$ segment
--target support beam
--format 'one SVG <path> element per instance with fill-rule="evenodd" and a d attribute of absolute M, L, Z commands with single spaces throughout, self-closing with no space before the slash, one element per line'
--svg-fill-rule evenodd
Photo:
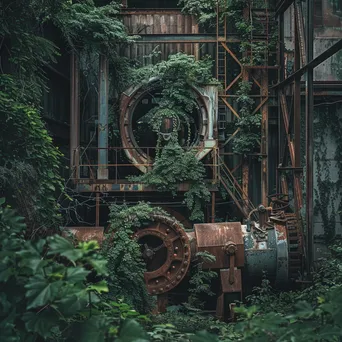
<path fill-rule="evenodd" d="M 307 58 L 308 64 L 306 70 L 307 71 L 306 76 L 306 226 L 307 262 L 307 270 L 310 275 L 313 263 L 313 200 L 313 158 L 314 140 L 313 129 L 314 109 L 313 86 L 313 70 L 315 63 L 312 62 L 318 59 L 313 60 L 314 47 L 313 22 L 313 0 L 306 0 L 307 8 L 306 34 L 307 48 Z M 339 49 L 342 47 L 342 39 L 334 46 L 338 45 Z M 331 48 L 325 52 L 330 51 L 326 55 L 330 57 Z"/>
<path fill-rule="evenodd" d="M 261 154 L 263 154 L 261 165 L 261 202 L 264 206 L 268 206 L 268 104 L 266 100 L 264 104 L 261 108 L 262 117 L 261 136 Z M 262 70 L 261 73 L 262 77 L 261 82 L 261 93 L 267 100 L 268 94 L 268 70 Z"/>
<path fill-rule="evenodd" d="M 71 176 L 74 180 L 79 178 L 79 156 L 80 134 L 80 116 L 79 93 L 79 71 L 78 58 L 75 53 L 72 53 L 70 57 L 70 164 Z"/>
<path fill-rule="evenodd" d="M 291 83 L 297 78 L 303 76 L 309 69 L 313 69 L 322 63 L 336 53 L 342 49 L 342 39 L 340 39 L 340 40 L 321 54 L 317 57 L 309 61 L 309 53 L 307 50 L 307 58 L 308 64 L 303 67 L 281 82 L 272 87 L 271 89 L 282 88 Z M 312 29 L 312 36 L 313 34 L 313 27 Z"/>
<path fill-rule="evenodd" d="M 216 35 L 210 34 L 198 34 L 194 33 L 192 34 L 140 34 L 139 38 L 135 42 L 135 44 L 159 43 L 164 43 L 162 44 L 171 43 L 182 43 L 186 44 L 197 43 L 217 43 Z M 239 42 L 239 39 L 230 39 L 234 42 Z"/>
<path fill-rule="evenodd" d="M 294 192 L 296 213 L 299 213 L 302 206 L 302 192 L 300 180 L 301 176 L 300 165 L 301 167 L 301 90 L 300 77 L 296 77 L 294 84 L 294 98 L 293 102 L 294 124 L 294 165 L 291 165 L 296 168 L 293 173 L 294 177 Z M 301 61 L 303 64 L 303 37 L 301 31 L 301 24 L 300 20 L 295 20 L 295 59 L 294 63 L 295 71 L 299 70 L 301 66 Z M 300 8 L 297 8 L 297 14 L 301 14 Z M 301 5 L 296 3 L 295 6 L 299 6 Z"/>
<path fill-rule="evenodd" d="M 279 0 L 277 4 L 276 11 L 276 16 L 283 14 L 291 5 L 294 1 L 295 0 Z"/>
<path fill-rule="evenodd" d="M 210 199 L 212 199 L 211 204 L 211 223 L 215 223 L 215 213 L 216 197 L 216 193 L 214 192 L 211 193 L 212 198 Z"/>
<path fill-rule="evenodd" d="M 109 91 L 108 66 L 108 59 L 104 56 L 100 54 L 99 71 L 99 78 L 98 113 L 98 168 L 97 179 L 108 179 L 108 126 L 108 95 Z"/>
<path fill-rule="evenodd" d="M 96 192 L 96 219 L 95 226 L 98 227 L 100 226 L 100 193 L 98 192 Z"/>
<path fill-rule="evenodd" d="M 282 12 L 279 17 L 279 36 L 278 63 L 280 67 L 278 70 L 278 79 L 281 83 L 284 79 L 285 73 L 285 65 L 284 56 L 285 52 L 284 33 L 284 15 Z M 282 149 L 283 144 L 282 137 L 283 136 L 282 131 L 282 122 L 281 115 L 282 111 L 281 100 L 281 96 L 282 92 L 278 90 L 278 154 L 279 158 L 278 163 L 279 165 L 281 163 Z M 278 193 L 281 193 L 281 180 L 279 177 L 279 172 L 276 172 L 276 188 Z"/>

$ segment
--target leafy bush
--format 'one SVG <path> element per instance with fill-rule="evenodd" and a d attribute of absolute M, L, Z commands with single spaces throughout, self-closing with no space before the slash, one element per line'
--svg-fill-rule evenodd
<path fill-rule="evenodd" d="M 215 271 L 207 270 L 203 270 L 203 262 L 211 263 L 216 261 L 216 257 L 207 252 L 197 252 L 195 262 L 194 260 L 192 267 L 191 277 L 189 281 L 189 294 L 190 292 L 189 300 L 189 304 L 194 307 L 203 308 L 205 304 L 201 302 L 201 295 L 213 296 L 216 294 L 211 290 L 212 280 L 217 277 L 217 273 Z"/>
<path fill-rule="evenodd" d="M 190 220 L 203 220 L 202 204 L 210 200 L 210 194 L 204 181 L 206 173 L 203 164 L 197 160 L 195 153 L 190 146 L 190 131 L 191 114 L 197 105 L 194 87 L 210 83 L 217 83 L 211 76 L 212 61 L 208 59 L 196 61 L 194 56 L 179 53 L 170 56 L 168 60 L 143 69 L 146 71 L 139 76 L 146 80 L 153 75 L 156 80 L 154 84 L 148 83 L 149 88 L 161 89 L 161 98 L 157 106 L 147 113 L 146 118 L 152 130 L 158 134 L 157 155 L 152 170 L 139 177 L 131 177 L 131 181 L 139 181 L 151 186 L 155 186 L 159 191 L 170 192 L 175 196 L 179 182 L 186 182 L 190 184 L 189 190 L 185 195 L 184 201 L 191 213 Z M 167 118 L 173 121 L 173 130 L 165 144 L 161 130 L 162 122 Z M 184 149 L 179 143 L 178 132 L 180 126 L 176 123 L 187 125 L 188 135 Z"/>
<path fill-rule="evenodd" d="M 25 241 L 23 234 L 25 227 L 22 218 L 16 215 L 12 209 L 0 206 L 0 213 L 0 282 L 2 290 L 0 298 L 0 325 L 2 341 L 28 341 L 40 339 L 53 339 L 58 337 L 71 339 L 84 340 L 85 334 L 91 334 L 95 339 L 105 335 L 109 329 L 111 321 L 101 310 L 100 294 L 108 291 L 106 282 L 94 280 L 106 274 L 106 261 L 97 254 L 99 247 L 96 242 L 88 242 L 80 243 L 76 248 L 67 240 L 60 236 L 55 236 L 34 241 Z M 2 206 L 5 200 L 1 199 L 0 203 Z"/>
<path fill-rule="evenodd" d="M 148 295 L 144 279 L 144 273 L 146 269 L 142 256 L 139 244 L 132 237 L 135 228 L 140 227 L 143 221 L 150 221 L 150 215 L 158 209 L 150 207 L 147 203 L 141 203 L 136 206 L 127 207 L 126 205 L 120 206 L 113 204 L 110 208 L 110 218 L 109 223 L 110 227 L 103 245 L 102 253 L 108 262 L 109 273 L 107 278 L 109 287 L 109 292 L 108 297 L 117 300 L 122 299 L 140 312 L 149 312 L 152 306 L 152 298 Z"/>
<path fill-rule="evenodd" d="M 254 100 L 249 96 L 251 89 L 251 83 L 246 81 L 241 81 L 239 84 L 239 89 L 237 92 L 238 97 L 237 101 L 240 106 L 239 112 L 240 118 L 236 120 L 235 125 L 236 128 L 239 128 L 239 133 L 234 137 L 233 144 L 233 148 L 234 152 L 245 155 L 252 152 L 258 145 L 260 141 L 261 135 L 261 114 L 257 113 L 254 114 L 253 111 Z"/>
<path fill-rule="evenodd" d="M 100 6 L 96 6 L 94 1 L 87 1 L 83 3 L 65 3 L 61 11 L 55 16 L 54 21 L 56 25 L 60 28 L 69 45 L 77 49 L 81 49 L 91 47 L 103 53 L 113 54 L 118 43 L 125 43 L 132 42 L 133 37 L 129 38 L 127 34 L 125 26 L 119 17 L 120 3 L 113 1 L 108 5 Z"/>
<path fill-rule="evenodd" d="M 166 192 L 170 192 L 175 196 L 179 184 L 184 182 L 189 184 L 189 190 L 185 193 L 185 197 L 184 201 L 191 213 L 190 219 L 199 221 L 204 219 L 204 215 L 202 209 L 202 204 L 210 200 L 210 194 L 204 181 L 205 174 L 205 169 L 203 165 L 196 157 L 194 151 L 184 151 L 180 145 L 173 138 L 161 151 L 159 156 L 156 157 L 152 170 L 141 176 L 135 177 L 130 177 L 130 181 L 140 181 L 147 185 L 156 187 L 159 191 Z"/>
<path fill-rule="evenodd" d="M 62 191 L 62 185 L 59 173 L 61 152 L 53 146 L 52 139 L 45 128 L 39 112 L 35 107 L 28 105 L 28 99 L 21 95 L 16 81 L 10 75 L 0 75 L 0 112 L 1 116 L 0 135 L 0 187 L 9 199 L 20 209 L 20 213 L 24 216 L 29 229 L 27 234 L 34 234 L 53 230 L 58 224 L 60 218 L 54 193 Z"/>

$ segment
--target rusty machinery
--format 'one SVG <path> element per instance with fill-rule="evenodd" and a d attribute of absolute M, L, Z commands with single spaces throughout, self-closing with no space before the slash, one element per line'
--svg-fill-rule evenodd
<path fill-rule="evenodd" d="M 143 255 L 147 265 L 145 279 L 148 291 L 152 295 L 162 295 L 172 290 L 187 276 L 190 262 L 195 256 L 197 252 L 206 251 L 215 256 L 216 260 L 214 263 L 204 263 L 203 269 L 217 270 L 219 274 L 220 284 L 216 308 L 216 313 L 219 318 L 225 318 L 227 314 L 227 300 L 231 304 L 236 300 L 241 300 L 245 281 L 250 286 L 256 285 L 256 280 L 260 280 L 264 275 L 273 280 L 276 286 L 284 287 L 299 276 L 302 264 L 301 241 L 297 219 L 294 214 L 287 214 L 282 211 L 273 211 L 260 205 L 257 210 L 259 215 L 259 222 L 248 220 L 246 225 L 236 222 L 195 224 L 192 232 L 187 232 L 173 219 L 169 217 L 159 216 L 152 217 L 153 223 L 147 227 L 141 229 L 136 232 L 135 236 L 142 247 Z"/>
<path fill-rule="evenodd" d="M 244 225 L 239 222 L 211 223 L 205 223 L 195 224 L 193 229 L 186 231 L 180 223 L 172 217 L 164 215 L 152 215 L 150 223 L 137 229 L 134 235 L 141 247 L 142 255 L 146 263 L 145 281 L 149 294 L 157 296 L 159 304 L 159 311 L 165 310 L 167 303 L 166 298 L 174 292 L 189 275 L 189 268 L 197 253 L 205 251 L 215 256 L 216 261 L 212 263 L 204 263 L 203 268 L 217 271 L 219 278 L 219 285 L 217 293 L 216 314 L 219 319 L 227 319 L 231 311 L 229 310 L 236 300 L 242 300 L 243 291 L 256 285 L 264 275 L 273 281 L 276 287 L 284 287 L 299 277 L 302 267 L 302 247 L 299 224 L 294 214 L 261 206 L 255 210 L 259 216 L 258 222 L 250 220 L 251 214 Z"/>
<path fill-rule="evenodd" d="M 121 97 L 120 120 L 120 133 L 125 153 L 131 163 L 144 173 L 147 171 L 147 166 L 153 159 L 153 153 L 157 141 L 153 141 L 154 133 L 149 130 L 139 137 L 139 125 L 143 125 L 145 121 L 145 116 L 151 109 L 157 105 L 160 89 L 156 85 L 159 79 L 155 78 L 149 81 L 148 85 L 133 87 L 124 92 Z M 193 87 L 193 92 L 195 96 L 196 108 L 189 119 L 193 123 L 192 132 L 191 147 L 197 150 L 196 155 L 199 160 L 203 159 L 210 151 L 216 147 L 217 141 L 217 106 L 218 96 L 217 87 L 209 85 L 198 88 Z M 180 132 L 183 127 L 179 127 Z"/>

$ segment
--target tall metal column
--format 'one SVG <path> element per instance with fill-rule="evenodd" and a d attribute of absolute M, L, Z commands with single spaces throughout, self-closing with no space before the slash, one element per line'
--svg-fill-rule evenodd
<path fill-rule="evenodd" d="M 313 263 L 313 184 L 313 152 L 314 146 L 313 123 L 314 115 L 313 111 L 314 107 L 313 88 L 313 68 L 309 65 L 306 74 L 306 230 L 307 234 L 306 238 L 307 250 L 307 270 L 310 274 Z M 313 17 L 313 7 L 314 5 L 312 0 L 307 0 L 306 3 L 307 8 L 306 29 L 307 55 L 307 63 L 309 64 L 313 59 L 313 44 L 314 40 Z"/>
<path fill-rule="evenodd" d="M 106 56 L 100 55 L 99 70 L 99 78 L 98 113 L 98 166 L 97 179 L 108 179 L 108 100 L 109 86 L 108 71 L 109 67 L 108 64 L 108 60 Z"/>
<path fill-rule="evenodd" d="M 294 99 L 293 103 L 294 123 L 294 168 L 294 184 L 295 204 L 296 212 L 299 213 L 302 206 L 302 196 L 300 180 L 301 174 L 300 168 L 301 166 L 301 100 L 301 93 L 300 84 L 301 76 L 295 78 L 294 85 Z M 295 3 L 296 13 L 298 13 L 295 19 L 295 45 L 294 64 L 295 72 L 301 68 L 300 37 L 301 31 L 299 25 L 299 17 L 298 19 L 299 12 L 296 7 L 299 4 Z"/>
<path fill-rule="evenodd" d="M 80 116 L 79 93 L 79 67 L 78 58 L 73 52 L 70 57 L 70 163 L 71 177 L 75 180 L 79 178 L 79 156 L 80 134 Z"/>
<path fill-rule="evenodd" d="M 279 71 L 278 78 L 280 83 L 284 80 L 285 72 L 285 64 L 284 60 L 285 50 L 284 35 L 285 37 L 284 30 L 284 14 L 282 11 L 279 16 L 279 53 L 278 57 L 279 61 Z M 282 148 L 283 141 L 282 139 L 283 135 L 282 134 L 282 126 L 281 111 L 282 113 L 281 104 L 281 100 L 280 96 L 281 92 L 281 88 L 278 92 L 278 151 L 279 157 L 278 164 L 281 164 Z M 277 169 L 276 176 L 276 185 L 277 191 L 275 192 L 281 193 L 281 180 L 279 171 Z"/>
<path fill-rule="evenodd" d="M 268 121 L 269 117 L 268 108 L 268 103 L 267 101 L 261 110 L 262 115 L 261 140 L 261 151 L 262 155 L 261 170 L 261 200 L 263 205 L 268 206 L 268 146 Z M 261 82 L 261 86 L 262 102 L 266 98 L 268 98 L 268 71 L 269 70 L 265 69 L 261 71 L 262 77 Z"/>

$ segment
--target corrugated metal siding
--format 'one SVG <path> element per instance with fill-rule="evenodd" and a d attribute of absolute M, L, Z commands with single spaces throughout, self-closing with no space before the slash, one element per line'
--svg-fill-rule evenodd
<path fill-rule="evenodd" d="M 199 32 L 198 24 L 193 16 L 184 15 L 177 11 L 173 11 L 161 13 L 157 13 L 147 12 L 141 11 L 143 12 L 131 12 L 123 14 L 125 26 L 128 28 L 129 33 L 138 35 L 155 34 L 190 34 Z"/>
<path fill-rule="evenodd" d="M 216 43 L 191 43 L 193 44 L 185 43 L 160 43 L 147 43 L 135 44 L 126 48 L 125 55 L 128 58 L 137 60 L 140 64 L 145 65 L 153 63 L 154 64 L 163 60 L 167 59 L 169 55 L 181 52 L 195 56 L 199 59 L 209 54 L 215 61 L 216 51 Z"/>
<path fill-rule="evenodd" d="M 188 15 L 184 15 L 179 11 L 166 11 L 155 13 L 148 11 L 134 11 L 123 14 L 124 18 L 124 22 L 130 34 L 141 35 L 157 35 L 162 34 L 169 35 L 182 34 L 184 35 L 199 34 L 199 27 L 194 17 Z M 162 42 L 158 43 L 138 43 L 126 48 L 126 56 L 131 59 L 135 59 L 144 65 L 167 59 L 169 55 L 181 52 L 188 54 L 195 55 L 197 59 L 208 54 L 214 57 L 216 49 L 214 44 L 186 43 L 167 43 Z M 148 57 L 152 55 L 154 57 Z"/>

